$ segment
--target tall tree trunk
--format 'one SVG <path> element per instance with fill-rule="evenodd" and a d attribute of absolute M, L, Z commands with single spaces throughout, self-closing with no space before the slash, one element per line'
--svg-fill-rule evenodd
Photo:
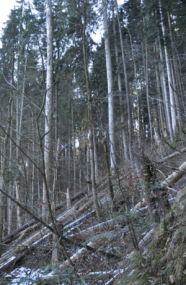
<path fill-rule="evenodd" d="M 135 85 L 135 90 L 137 98 L 137 105 L 138 127 L 138 144 L 140 148 L 141 143 L 140 132 L 141 134 L 141 129 L 140 114 L 139 97 L 137 82 L 137 74 L 136 63 L 133 49 L 133 45 L 130 30 L 129 32 L 129 28 L 128 31 L 130 39 L 131 49 L 133 62 L 134 68 Z"/>
<path fill-rule="evenodd" d="M 51 189 L 51 179 L 50 174 L 51 176 L 50 166 L 51 162 L 52 142 L 52 123 L 53 101 L 53 87 L 52 89 L 53 81 L 53 34 L 52 17 L 52 13 L 51 0 L 46 0 L 46 20 L 47 42 L 47 67 L 46 84 L 45 115 L 45 134 L 44 151 L 45 171 L 49 192 Z M 46 192 L 47 190 L 44 183 L 43 192 L 43 201 L 42 214 L 43 218 L 47 219 L 47 194 Z"/>
<path fill-rule="evenodd" d="M 86 164 L 87 168 L 86 170 L 87 174 L 86 175 L 87 183 L 88 193 L 90 193 L 90 153 L 89 144 L 87 144 L 86 153 Z"/>
<path fill-rule="evenodd" d="M 177 62 L 175 54 L 175 50 L 174 45 L 172 31 L 171 23 L 170 14 L 171 13 L 167 12 L 168 18 L 169 27 L 171 43 L 172 51 L 173 62 L 172 65 L 172 76 L 174 88 L 174 92 L 176 108 L 177 113 L 178 123 L 181 130 L 182 126 L 182 119 L 180 110 L 180 106 L 177 94 L 182 94 L 182 90 L 181 85 L 178 79 L 179 75 L 179 71 L 177 67 Z"/>
<path fill-rule="evenodd" d="M 170 100 L 171 113 L 172 125 L 173 135 L 175 136 L 177 131 L 176 120 L 176 113 L 175 106 L 174 95 L 172 87 L 171 73 L 171 69 L 169 61 L 168 51 L 167 47 L 166 36 L 164 23 L 164 19 L 162 9 L 162 4 L 161 0 L 159 0 L 159 7 L 161 19 L 161 24 L 163 36 L 164 46 L 165 55 L 167 71 L 168 79 L 168 84 Z"/>
<path fill-rule="evenodd" d="M 115 25 L 114 8 L 114 4 L 113 7 L 113 17 L 112 15 L 113 20 L 113 24 L 114 38 L 114 42 L 115 52 L 117 68 L 118 69 L 117 76 L 118 80 L 119 98 L 120 107 L 121 125 L 121 129 L 123 145 L 124 157 L 125 161 L 127 161 L 129 160 L 127 144 L 126 140 L 126 136 L 124 126 L 124 119 L 123 108 L 122 89 L 121 77 L 119 69 L 119 60 L 118 49 L 116 39 L 116 29 Z"/>
<path fill-rule="evenodd" d="M 104 35 L 105 47 L 106 65 L 107 77 L 108 97 L 108 121 L 109 129 L 110 153 L 110 157 L 111 169 L 114 169 L 116 165 L 115 148 L 114 126 L 114 110 L 113 91 L 113 81 L 112 70 L 111 55 L 110 50 L 109 35 L 107 19 L 107 4 L 106 0 L 102 0 L 103 10 L 103 23 Z"/>
<path fill-rule="evenodd" d="M 127 104 L 128 118 L 128 122 L 129 140 L 129 154 L 131 162 L 132 167 L 133 166 L 133 162 L 132 145 L 132 135 L 133 131 L 132 122 L 132 117 L 130 105 L 129 95 L 128 80 L 126 66 L 125 56 L 124 49 L 123 39 L 122 34 L 120 21 L 119 16 L 117 0 L 115 0 L 117 16 L 118 20 L 118 24 L 120 37 L 121 50 L 122 54 L 122 59 L 124 75 L 125 83 L 126 94 Z"/>
<path fill-rule="evenodd" d="M 72 133 L 73 149 L 73 164 L 74 180 L 74 185 L 73 187 L 74 193 L 75 195 L 76 189 L 76 154 L 75 139 L 74 123 L 74 111 L 73 98 L 72 101 L 71 106 L 72 122 Z"/>
<path fill-rule="evenodd" d="M 97 149 L 96 138 L 95 133 L 95 129 L 93 126 L 93 136 L 94 150 L 94 154 L 95 168 L 95 180 L 97 184 L 98 176 L 98 164 Z"/>
<path fill-rule="evenodd" d="M 149 82 L 148 77 L 148 56 L 147 49 L 147 45 L 146 43 L 145 48 L 146 52 L 145 53 L 146 64 L 145 71 L 146 89 L 146 94 L 147 104 L 148 114 L 149 122 L 150 134 L 151 142 L 153 137 L 152 130 L 152 125 L 151 112 L 150 108 L 149 95 L 149 84 L 148 80 Z"/>
<path fill-rule="evenodd" d="M 159 39 L 159 43 L 160 59 L 160 68 L 161 76 L 162 90 L 164 101 L 165 107 L 165 111 L 167 122 L 168 130 L 170 134 L 171 141 L 173 141 L 173 134 L 171 120 L 169 109 L 169 102 L 168 97 L 166 84 L 165 73 L 163 63 L 163 56 L 162 49 L 160 41 L 160 37 Z"/>
<path fill-rule="evenodd" d="M 25 91 L 26 79 L 27 61 L 28 54 L 26 48 L 24 52 L 25 54 L 25 60 L 24 64 L 25 64 L 24 68 L 23 81 L 23 85 L 21 95 L 21 100 L 19 103 L 19 97 L 17 97 L 16 106 L 16 142 L 18 147 L 16 147 L 16 156 L 17 166 L 18 166 L 16 171 L 18 177 L 19 170 L 20 172 L 19 161 L 20 152 L 21 140 L 22 123 L 23 115 L 24 99 Z M 22 223 L 22 219 L 21 210 L 17 205 L 17 217 L 18 227 L 20 227 Z M 15 184 L 16 193 L 16 197 L 20 197 L 21 193 L 19 193 L 20 191 L 20 184 L 19 186 L 20 181 L 16 181 Z M 17 83 L 19 89 L 19 79 Z"/>
<path fill-rule="evenodd" d="M 6 133 L 3 146 L 2 144 L 1 147 L 1 154 L 0 159 L 1 157 L 0 174 L 0 189 L 4 190 L 4 183 L 5 179 L 7 162 L 8 150 L 8 139 L 10 131 L 10 127 L 12 118 L 10 117 L 11 111 L 12 97 L 9 101 L 8 108 L 8 125 L 6 131 Z M 4 225 L 3 220 L 5 212 L 5 208 L 4 204 L 3 197 L 2 193 L 0 193 L 0 257 L 2 254 L 2 246 L 3 228 L 4 230 L 3 225 Z"/>
<path fill-rule="evenodd" d="M 86 4 L 83 0 L 83 14 L 84 20 L 82 26 L 82 35 L 83 55 L 84 63 L 86 82 L 87 87 L 88 103 L 88 110 L 89 130 L 89 136 L 90 152 L 91 172 L 91 178 L 92 192 L 94 201 L 94 205 L 96 212 L 98 219 L 100 215 L 98 200 L 96 188 L 95 177 L 95 170 L 94 153 L 94 149 L 93 130 L 93 115 L 92 102 L 92 98 L 90 86 L 90 82 L 89 75 L 87 58 L 86 43 L 86 12 L 87 14 L 86 8 Z"/>

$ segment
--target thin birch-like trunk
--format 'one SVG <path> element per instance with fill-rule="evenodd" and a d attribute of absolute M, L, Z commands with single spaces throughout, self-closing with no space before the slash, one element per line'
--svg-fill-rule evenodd
<path fill-rule="evenodd" d="M 109 36 L 107 17 L 107 4 L 106 0 L 102 0 L 103 10 L 103 25 L 104 33 L 105 49 L 106 65 L 107 77 L 108 97 L 108 125 L 109 131 L 110 157 L 111 169 L 114 169 L 116 165 L 115 148 L 114 128 L 114 109 L 113 90 L 113 82 L 112 69 L 111 56 L 110 49 Z"/>
<path fill-rule="evenodd" d="M 51 189 L 51 179 L 50 174 L 51 176 L 50 166 L 51 162 L 52 142 L 52 123 L 53 101 L 53 90 L 52 86 L 53 82 L 53 34 L 52 15 L 51 0 L 46 0 L 46 20 L 47 42 L 47 70 L 46 81 L 46 85 L 45 112 L 45 134 L 44 151 L 45 171 L 49 192 Z M 44 182 L 43 189 L 43 197 L 42 216 L 46 219 L 48 214 L 46 213 L 48 212 L 47 205 L 47 190 Z"/>
<path fill-rule="evenodd" d="M 163 55 L 160 41 L 160 37 L 159 39 L 159 43 L 160 59 L 160 63 L 161 75 L 162 91 L 164 99 L 165 109 L 166 118 L 167 120 L 168 130 L 170 134 L 171 141 L 173 141 L 173 133 L 172 129 L 171 118 L 169 110 L 169 104 L 167 90 L 166 84 L 165 73 L 163 63 Z"/>

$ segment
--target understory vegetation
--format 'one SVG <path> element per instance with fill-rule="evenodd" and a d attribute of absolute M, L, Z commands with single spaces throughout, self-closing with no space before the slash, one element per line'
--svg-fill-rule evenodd
<path fill-rule="evenodd" d="M 115 0 L 108 1 L 82 0 L 19 0 L 11 12 L 2 32 L 0 54 L 0 157 L 0 284 L 77 284 L 91 285 L 96 284 L 130 284 L 179 285 L 186 284 L 186 144 L 186 82 L 185 53 L 186 3 L 182 0 L 128 0 L 123 2 Z"/>

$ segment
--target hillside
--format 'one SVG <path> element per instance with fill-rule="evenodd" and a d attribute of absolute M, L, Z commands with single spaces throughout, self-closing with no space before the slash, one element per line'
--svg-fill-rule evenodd
<path fill-rule="evenodd" d="M 112 177 L 115 199 L 115 207 L 111 213 L 108 178 L 100 178 L 98 193 L 101 215 L 98 220 L 94 209 L 92 194 L 85 189 L 71 198 L 73 204 L 68 211 L 65 201 L 56 207 L 56 222 L 65 248 L 71 259 L 71 266 L 60 246 L 59 241 L 53 238 L 53 234 L 50 229 L 37 222 L 32 220 L 21 228 L 16 230 L 10 235 L 3 238 L 3 254 L 0 261 L 1 284 L 119 284 L 186 284 L 186 251 L 185 242 L 186 238 L 185 229 L 186 191 L 184 171 L 177 183 L 169 185 L 168 197 L 171 208 L 167 211 L 163 206 L 162 197 L 158 192 L 162 191 L 155 184 L 151 190 L 151 196 L 156 197 L 156 207 L 159 217 L 159 221 L 154 222 L 150 220 L 148 208 L 144 199 L 140 201 L 141 194 L 144 190 L 145 185 L 141 178 L 131 174 L 130 167 L 116 171 Z M 163 165 L 156 166 L 156 172 L 161 173 L 167 168 L 167 176 L 171 165 L 176 165 L 177 169 L 163 182 L 169 181 L 179 172 L 178 168 L 180 164 L 184 165 L 185 156 L 176 154 L 176 158 L 166 159 Z M 56 263 L 51 263 L 52 255 L 57 252 L 58 258 Z M 158 151 L 152 158 L 158 160 Z M 60 226 L 64 225 L 60 233 Z M 173 152 L 169 148 L 169 154 Z"/>

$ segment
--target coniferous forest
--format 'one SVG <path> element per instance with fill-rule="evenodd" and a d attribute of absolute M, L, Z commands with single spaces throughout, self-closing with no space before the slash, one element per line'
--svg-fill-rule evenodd
<path fill-rule="evenodd" d="M 186 18 L 186 2 L 182 0 L 126 0 L 122 2 L 115 0 L 106 1 L 84 0 L 18 0 L 5 25 L 1 37 L 0 60 L 0 218 L 0 284 L 155 284 L 186 284 L 186 178 Z"/>

